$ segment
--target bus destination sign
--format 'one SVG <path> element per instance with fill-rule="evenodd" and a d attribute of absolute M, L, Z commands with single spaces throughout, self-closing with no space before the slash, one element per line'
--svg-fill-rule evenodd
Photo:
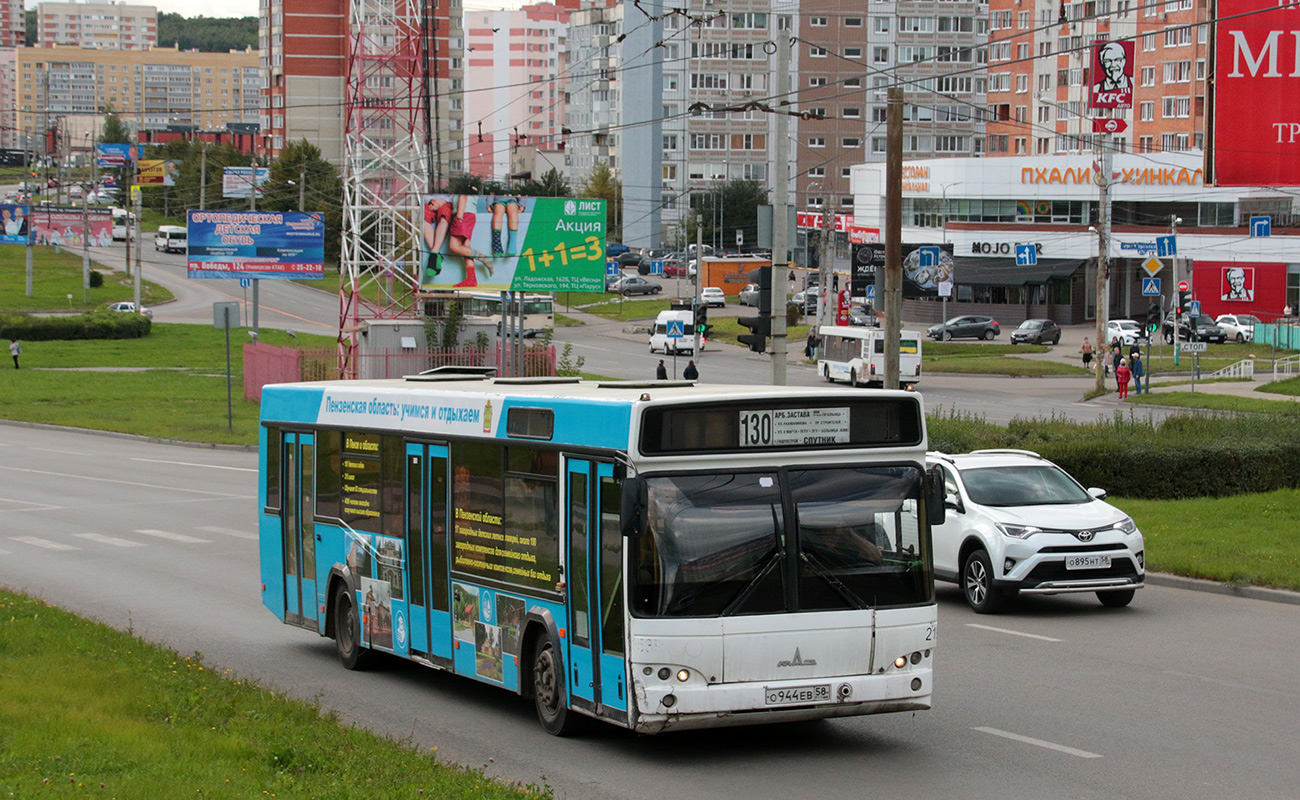
<path fill-rule="evenodd" d="M 829 444 L 842 444 L 850 442 L 850 411 L 848 407 L 832 408 L 804 408 L 745 410 L 739 412 L 739 447 L 802 446 Z"/>

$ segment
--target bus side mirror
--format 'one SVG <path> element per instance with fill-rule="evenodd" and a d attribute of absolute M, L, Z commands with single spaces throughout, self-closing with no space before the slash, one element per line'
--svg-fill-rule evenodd
<path fill-rule="evenodd" d="M 647 483 L 642 479 L 636 478 L 624 478 L 621 483 L 620 529 L 623 537 L 637 537 L 645 530 L 648 499 Z"/>
<path fill-rule="evenodd" d="M 925 490 L 927 518 L 931 526 L 943 524 L 946 518 L 945 491 L 944 477 L 941 468 L 937 466 L 933 466 L 926 470 L 926 483 Z"/>

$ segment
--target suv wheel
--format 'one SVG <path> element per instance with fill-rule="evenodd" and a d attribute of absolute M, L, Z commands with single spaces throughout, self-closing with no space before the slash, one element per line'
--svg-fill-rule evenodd
<path fill-rule="evenodd" d="M 961 580 L 962 589 L 967 602 L 976 613 L 985 614 L 997 613 L 1004 606 L 1006 597 L 1003 593 L 992 586 L 993 572 L 988 553 L 982 549 L 971 552 L 963 565 Z"/>
<path fill-rule="evenodd" d="M 991 329 L 984 331 L 983 338 L 990 341 L 994 339 L 996 335 L 995 331 Z"/>
<path fill-rule="evenodd" d="M 1098 592 L 1097 596 L 1102 605 L 1108 608 L 1118 608 L 1127 606 L 1135 596 L 1135 590 L 1131 590 Z"/>

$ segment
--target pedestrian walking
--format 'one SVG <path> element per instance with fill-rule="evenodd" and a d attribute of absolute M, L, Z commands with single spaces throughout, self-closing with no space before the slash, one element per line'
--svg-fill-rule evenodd
<path fill-rule="evenodd" d="M 687 366 L 683 372 L 683 378 L 687 380 L 697 380 L 699 377 L 699 373 L 693 360 L 690 360 Z"/>
<path fill-rule="evenodd" d="M 808 332 L 805 350 L 806 358 L 810 360 L 814 358 L 816 353 L 816 349 L 818 344 L 818 338 L 816 335 L 815 328 L 810 327 Z"/>
<path fill-rule="evenodd" d="M 1112 350 L 1110 362 L 1118 381 L 1118 368 L 1124 359 L 1117 339 Z"/>
<path fill-rule="evenodd" d="M 1130 364 L 1130 370 L 1134 381 L 1135 393 L 1140 394 L 1143 392 L 1142 378 L 1146 372 L 1139 353 L 1132 356 Z M 1149 392 L 1149 382 L 1148 387 Z"/>
<path fill-rule="evenodd" d="M 16 339 L 12 339 L 9 348 L 14 364 L 14 369 L 19 369 L 19 357 L 22 352 L 22 349 L 19 343 Z"/>
<path fill-rule="evenodd" d="M 1090 370 L 1093 356 L 1093 346 L 1086 336 L 1081 347 L 1082 363 L 1084 368 Z"/>
<path fill-rule="evenodd" d="M 1128 384 L 1131 377 L 1131 371 L 1128 365 L 1127 359 L 1121 357 L 1116 370 L 1117 387 L 1119 391 L 1119 399 L 1126 399 L 1128 396 Z"/>
<path fill-rule="evenodd" d="M 656 378 L 659 380 L 666 380 L 668 376 L 665 364 L 663 359 L 660 359 L 656 371 Z"/>

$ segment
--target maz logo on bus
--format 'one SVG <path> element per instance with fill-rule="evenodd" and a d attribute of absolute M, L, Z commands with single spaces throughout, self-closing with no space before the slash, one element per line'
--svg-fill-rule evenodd
<path fill-rule="evenodd" d="M 782 660 L 777 663 L 778 668 L 786 667 L 807 666 L 812 666 L 817 664 L 816 659 L 802 659 L 800 651 L 797 647 L 792 660 Z"/>

